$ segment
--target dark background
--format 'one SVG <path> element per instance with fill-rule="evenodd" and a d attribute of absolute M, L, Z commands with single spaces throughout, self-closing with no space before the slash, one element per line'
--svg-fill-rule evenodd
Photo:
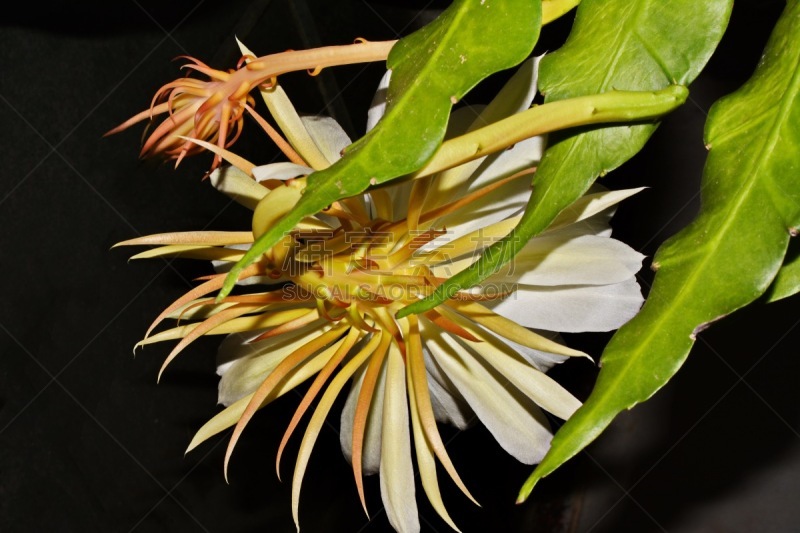
<path fill-rule="evenodd" d="M 105 140 L 102 133 L 146 106 L 157 87 L 179 76 L 173 57 L 186 53 L 224 69 L 238 60 L 234 34 L 259 53 L 351 42 L 356 36 L 376 40 L 404 35 L 431 19 L 447 2 L 393 1 L 302 1 L 166 2 L 121 0 L 116 2 L 24 2 L 0 15 L 0 251 L 3 298 L 0 308 L 0 531 L 293 531 L 288 481 L 278 482 L 273 469 L 276 447 L 299 399 L 291 393 L 258 414 L 234 454 L 228 486 L 221 475 L 225 438 L 213 439 L 184 458 L 183 452 L 195 430 L 217 411 L 214 355 L 218 339 L 200 341 L 180 356 L 157 387 L 154 377 L 169 347 L 158 345 L 131 357 L 131 349 L 159 310 L 189 288 L 191 279 L 207 272 L 190 261 L 126 263 L 127 251 L 108 251 L 114 242 L 149 233 L 206 228 L 227 230 L 249 227 L 248 214 L 199 181 L 209 162 L 207 155 L 186 161 L 179 169 L 136 160 L 141 127 Z M 531 469 L 508 457 L 481 426 L 460 434 L 443 429 L 455 465 L 484 508 L 474 507 L 443 477 L 444 502 L 463 531 L 576 531 L 779 532 L 800 530 L 800 419 L 797 383 L 798 303 L 789 301 L 768 305 L 759 302 L 703 332 L 685 368 L 650 402 L 622 416 L 594 446 L 542 483 L 526 505 L 514 506 L 515 494 Z M 715 57 L 692 88 L 692 101 L 666 119 L 646 149 L 603 183 L 612 188 L 647 185 L 652 188 L 624 204 L 615 220 L 617 236 L 651 256 L 661 242 L 689 221 L 699 207 L 698 191 L 704 156 L 702 130 L 706 112 L 715 99 L 737 88 L 751 73 L 784 2 L 737 0 L 729 29 Z M 387 531 L 376 478 L 367 478 L 367 496 L 374 521 L 364 517 L 334 430 L 324 430 L 315 448 L 300 498 L 303 531 Z M 338 68 L 311 80 L 303 73 L 282 77 L 282 82 L 302 112 L 333 114 L 353 136 L 362 133 L 366 109 L 383 68 L 375 65 Z M 555 374 L 581 398 L 587 395 L 597 371 L 591 364 L 577 361 L 562 365 Z M 276 155 L 251 122 L 237 149 L 257 163 L 269 163 Z M 569 18 L 545 29 L 538 51 L 557 49 L 571 26 Z M 447 531 L 418 488 L 423 531 Z M 577 335 L 567 340 L 598 355 L 607 335 Z M 494 79 L 466 99 L 478 103 L 500 82 Z M 298 438 L 285 455 L 284 476 L 290 475 Z M 652 281 L 651 273 L 642 271 L 643 287 Z"/>

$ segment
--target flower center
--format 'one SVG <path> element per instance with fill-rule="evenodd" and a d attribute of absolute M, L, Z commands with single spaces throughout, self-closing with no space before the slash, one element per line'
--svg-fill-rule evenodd
<path fill-rule="evenodd" d="M 265 256 L 274 277 L 291 281 L 283 290 L 286 300 L 317 301 L 314 314 L 335 322 L 345 319 L 353 326 L 366 331 L 395 329 L 390 318 L 403 306 L 429 294 L 439 281 L 433 275 L 426 260 L 428 254 L 420 251 L 421 247 L 444 232 L 431 230 L 410 236 L 403 224 L 391 224 L 377 219 L 364 226 L 354 226 L 350 220 L 341 219 L 342 225 L 334 230 L 300 231 L 287 238 Z"/>

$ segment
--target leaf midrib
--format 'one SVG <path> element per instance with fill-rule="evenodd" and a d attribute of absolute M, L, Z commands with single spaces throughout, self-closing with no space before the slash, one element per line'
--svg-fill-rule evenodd
<path fill-rule="evenodd" d="M 599 86 L 599 92 L 605 92 L 612 77 L 616 72 L 616 68 L 623 47 L 628 41 L 632 32 L 625 33 L 622 39 L 617 42 L 614 55 L 612 59 L 609 63 L 608 71 Z M 565 159 L 569 157 L 587 138 L 584 134 L 574 138 L 569 144 L 569 149 L 566 154 Z M 641 13 L 642 7 L 646 2 L 642 1 L 636 5 L 633 11 L 629 12 L 626 22 L 632 20 L 637 20 Z M 540 205 L 547 204 L 547 199 L 556 188 L 550 185 L 539 200 Z M 535 233 L 528 238 L 535 236 Z M 523 235 L 528 233 L 524 231 Z M 543 228 L 538 232 L 542 232 Z M 552 217 L 555 218 L 557 214 Z"/>
<path fill-rule="evenodd" d="M 629 12 L 629 15 L 621 26 L 627 30 L 623 35 L 623 37 L 617 44 L 612 61 L 609 64 L 608 72 L 602 81 L 600 87 L 600 92 L 606 92 L 608 89 L 608 84 L 615 73 L 616 75 L 616 68 L 622 53 L 623 46 L 627 44 L 636 31 L 627 25 L 637 22 L 641 14 L 644 5 L 650 3 L 645 0 L 642 0 L 635 5 L 633 10 Z"/>
<path fill-rule="evenodd" d="M 788 113 L 788 108 L 800 89 L 800 57 L 795 62 L 795 67 L 792 79 L 783 96 L 781 106 L 772 122 L 773 126 L 772 132 L 762 147 L 760 157 L 749 167 L 754 171 L 748 172 L 749 176 L 744 194 L 738 195 L 738 201 L 727 212 L 735 215 L 749 196 L 756 182 L 755 173 L 764 163 L 777 142 L 779 128 L 774 126 L 779 123 L 783 123 Z M 657 326 L 669 321 L 665 317 L 671 316 L 676 311 L 672 311 L 661 315 L 660 319 L 656 320 L 646 336 L 638 344 L 640 348 L 627 358 L 620 371 L 616 374 L 617 378 L 611 381 L 611 388 L 625 379 L 629 368 L 633 365 L 633 361 L 642 357 L 641 353 L 652 338 L 663 329 Z M 698 274 L 711 259 L 712 254 L 708 254 L 688 278 L 682 289 L 674 301 L 671 309 L 676 310 L 681 308 L 680 304 L 687 296 L 690 291 L 686 289 L 693 286 L 697 283 Z M 734 216 L 728 216 L 722 226 L 722 230 L 716 235 L 726 235 L 733 222 Z M 722 239 L 718 237 L 712 241 L 711 249 L 717 249 Z M 595 401 L 594 405 L 598 405 Z"/>
<path fill-rule="evenodd" d="M 422 80 L 427 79 L 426 72 L 430 72 L 433 66 L 444 54 L 442 43 L 449 42 L 457 28 L 461 20 L 470 9 L 469 8 L 462 10 L 456 10 L 451 23 L 447 25 L 447 28 L 439 43 L 434 43 L 436 52 L 425 60 L 424 64 L 412 81 L 411 87 L 407 90 L 407 94 L 412 93 L 416 93 L 420 88 L 424 89 L 426 86 Z M 414 107 L 419 104 L 415 98 L 412 103 L 411 98 L 401 98 L 400 102 L 387 111 L 387 114 L 391 113 L 394 117 L 399 109 L 401 116 L 407 107 Z M 435 150 L 435 146 L 430 152 L 428 160 Z"/>

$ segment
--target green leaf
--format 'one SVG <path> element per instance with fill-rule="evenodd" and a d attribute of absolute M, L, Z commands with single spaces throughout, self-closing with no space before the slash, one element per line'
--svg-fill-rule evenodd
<path fill-rule="evenodd" d="M 386 113 L 375 128 L 348 148 L 342 159 L 326 169 L 310 175 L 303 195 L 291 211 L 256 240 L 252 247 L 230 272 L 218 297 L 223 298 L 230 292 L 242 270 L 271 248 L 304 217 L 318 213 L 334 201 L 361 193 L 372 184 L 378 184 L 417 170 L 431 157 L 443 139 L 452 105 L 480 81 L 489 75 L 520 63 L 530 54 L 538 37 L 541 24 L 541 0 L 461 0 L 454 3 L 429 25 L 399 41 L 392 49 L 387 61 L 392 77 L 388 91 Z"/>
<path fill-rule="evenodd" d="M 674 375 L 687 357 L 697 334 L 712 322 L 755 300 L 768 288 L 782 264 L 790 238 L 800 222 L 800 44 L 800 1 L 790 0 L 771 37 L 762 60 L 754 75 L 741 89 L 717 102 L 711 109 L 706 126 L 706 140 L 711 150 L 704 170 L 702 210 L 695 221 L 661 247 L 653 265 L 658 269 L 654 285 L 642 311 L 613 337 L 602 358 L 602 367 L 595 389 L 583 407 L 562 427 L 553 441 L 550 451 L 522 488 L 519 499 L 525 499 L 536 482 L 587 446 L 622 411 L 648 399 Z"/>
<path fill-rule="evenodd" d="M 783 265 L 773 281 L 772 285 L 766 293 L 767 302 L 774 302 L 791 296 L 800 292 L 800 243 L 797 239 L 793 239 L 790 243 Z"/>
<path fill-rule="evenodd" d="M 672 0 L 585 0 L 579 5 L 573 29 L 566 44 L 559 50 L 543 59 L 540 70 L 540 89 L 548 102 L 614 90 L 655 91 L 673 84 L 688 85 L 699 73 L 715 49 L 725 29 L 733 0 Z M 550 144 L 534 177 L 534 188 L 528 207 L 516 229 L 506 238 L 489 248 L 479 261 L 441 285 L 433 295 L 402 310 L 402 314 L 418 313 L 433 308 L 461 289 L 477 284 L 513 258 L 529 239 L 544 230 L 561 211 L 585 193 L 596 178 L 616 168 L 637 153 L 656 129 L 657 122 L 644 123 L 567 131 L 550 137 Z"/>
<path fill-rule="evenodd" d="M 580 0 L 542 0 L 542 24 L 547 24 L 559 18 L 577 6 L 580 2 Z"/>

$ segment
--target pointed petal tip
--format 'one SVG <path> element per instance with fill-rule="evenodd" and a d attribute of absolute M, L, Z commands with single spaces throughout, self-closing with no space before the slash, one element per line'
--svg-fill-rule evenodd
<path fill-rule="evenodd" d="M 520 490 L 516 499 L 515 504 L 520 505 L 526 502 L 538 480 L 534 477 L 530 477 L 525 483 Z"/>
<path fill-rule="evenodd" d="M 157 378 L 157 384 L 160 384 L 163 374 L 166 368 L 170 361 L 169 357 L 164 363 L 160 369 Z"/>
<path fill-rule="evenodd" d="M 184 453 L 184 457 L 185 457 L 199 446 L 208 439 L 210 435 L 202 436 L 200 432 L 204 429 L 202 428 L 197 432 L 195 433 L 187 447 Z"/>
<path fill-rule="evenodd" d="M 129 246 L 136 245 L 136 240 L 137 242 L 138 238 L 133 238 L 135 239 L 127 239 L 123 241 L 118 242 L 112 245 L 109 249 L 110 250 L 116 249 L 116 248 L 124 246 Z"/>
<path fill-rule="evenodd" d="M 105 132 L 102 136 L 102 138 L 106 138 L 110 136 L 125 130 L 129 125 L 126 121 Z"/>
<path fill-rule="evenodd" d="M 234 449 L 238 440 L 239 434 L 236 433 L 236 427 L 228 445 L 226 449 L 223 466 L 224 479 L 227 484 L 230 484 L 229 479 L 229 468 L 231 456 Z"/>
<path fill-rule="evenodd" d="M 296 529 L 297 533 L 299 533 L 300 529 L 298 511 L 298 504 L 295 500 L 293 495 L 292 508 L 292 515 L 293 519 Z"/>
<path fill-rule="evenodd" d="M 193 439 L 187 447 L 185 451 L 184 452 L 184 457 L 185 457 L 192 451 L 196 448 L 197 444 L 194 439 Z"/>

